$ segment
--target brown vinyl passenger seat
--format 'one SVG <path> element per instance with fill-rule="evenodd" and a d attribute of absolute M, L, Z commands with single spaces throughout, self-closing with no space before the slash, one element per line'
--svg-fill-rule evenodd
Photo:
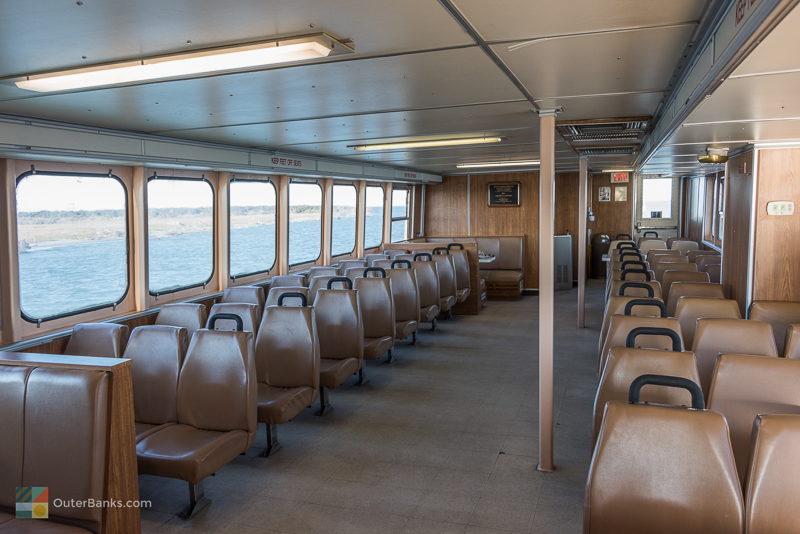
<path fill-rule="evenodd" d="M 611 296 L 605 310 L 601 326 L 598 345 L 598 350 L 602 349 L 604 342 L 609 330 L 612 315 L 630 315 L 642 317 L 666 317 L 666 309 L 661 299 L 623 296 Z"/>
<path fill-rule="evenodd" d="M 320 266 L 316 267 L 311 267 L 308 273 L 309 285 L 312 278 L 319 276 L 334 276 L 338 275 L 338 268 L 334 266 Z"/>
<path fill-rule="evenodd" d="M 254 441 L 256 429 L 256 379 L 252 333 L 247 332 L 234 332 L 202 329 L 197 331 L 191 341 L 179 376 L 177 396 L 177 424 L 168 426 L 151 434 L 136 444 L 139 473 L 182 479 L 189 483 L 190 503 L 182 515 L 189 518 L 209 503 L 203 492 L 203 480 L 246 451 Z"/>
<path fill-rule="evenodd" d="M 737 301 L 730 299 L 695 297 L 683 297 L 677 304 L 675 316 L 681 324 L 682 334 L 686 346 L 692 347 L 698 319 L 711 318 L 734 319 L 741 319 L 740 309 Z"/>
<path fill-rule="evenodd" d="M 589 470 L 585 495 L 583 532 L 587 534 L 740 534 L 743 527 L 743 498 L 730 445 L 728 427 L 724 417 L 716 412 L 703 409 L 703 396 L 696 384 L 681 378 L 646 375 L 632 383 L 628 402 L 612 401 L 606 405 L 603 420 Z M 685 387 L 691 391 L 692 408 L 639 404 L 639 393 L 642 387 L 653 385 Z"/>
<path fill-rule="evenodd" d="M 675 316 L 675 311 L 678 303 L 681 297 L 725 298 L 725 293 L 723 285 L 707 282 L 692 282 L 683 280 L 679 281 L 675 280 L 670 284 L 670 294 L 666 300 L 667 304 L 667 316 Z"/>
<path fill-rule="evenodd" d="M 682 377 L 699 384 L 699 378 L 694 354 L 690 352 L 680 352 L 620 347 L 615 347 L 610 350 L 605 368 L 601 376 L 594 401 L 594 425 L 593 444 L 595 443 L 601 426 L 604 407 L 610 401 L 627 401 L 631 383 L 640 375 L 653 374 Z M 641 401 L 653 404 L 663 404 L 681 406 L 691 406 L 691 396 L 685 389 L 651 385 L 641 391 Z"/>
<path fill-rule="evenodd" d="M 319 341 L 313 308 L 307 306 L 307 295 L 289 292 L 281 295 L 276 304 L 266 307 L 256 341 L 256 365 L 258 381 L 258 421 L 266 424 L 266 446 L 261 455 L 268 456 L 279 448 L 275 425 L 288 422 L 316 400 L 319 391 L 320 369 Z M 296 299 L 300 301 L 301 306 L 289 306 L 287 300 Z"/>
<path fill-rule="evenodd" d="M 752 434 L 752 451 L 746 480 L 745 501 L 746 533 L 751 534 L 779 534 L 800 532 L 800 515 L 797 510 L 797 497 L 800 493 L 800 416 L 764 414 L 755 418 Z"/>
<path fill-rule="evenodd" d="M 138 442 L 154 432 L 177 422 L 177 393 L 179 376 L 189 341 L 185 328 L 161 325 L 136 327 L 132 332 L 125 351 L 124 357 L 132 360 L 132 377 L 136 440 Z"/>
<path fill-rule="evenodd" d="M 279 300 L 283 294 L 288 293 L 303 295 L 308 301 L 309 296 L 307 287 L 299 286 L 287 286 L 283 287 L 274 287 L 270 289 L 267 298 L 266 307 L 277 305 Z M 286 299 L 285 304 L 300 305 L 301 301 L 300 297 L 291 297 Z"/>
<path fill-rule="evenodd" d="M 197 329 L 205 328 L 207 320 L 207 309 L 203 304 L 191 303 L 171 303 L 162 305 L 157 315 L 155 323 L 157 325 L 180 327 L 186 329 L 189 341 Z"/>
<path fill-rule="evenodd" d="M 291 274 L 287 275 L 281 275 L 273 277 L 270 281 L 270 288 L 287 287 L 306 287 L 307 285 L 306 276 L 299 274 Z"/>
<path fill-rule="evenodd" d="M 699 244 L 695 241 L 679 239 L 672 242 L 668 244 L 670 248 L 674 250 L 678 250 L 684 253 L 695 250 L 699 250 Z"/>
<path fill-rule="evenodd" d="M 666 270 L 661 281 L 664 299 L 668 300 L 672 285 L 676 282 L 687 282 L 710 283 L 710 278 L 708 274 L 694 271 L 674 270 Z"/>
<path fill-rule="evenodd" d="M 339 387 L 351 376 L 358 372 L 360 385 L 364 381 L 363 364 L 364 342 L 364 330 L 359 302 L 359 293 L 352 289 L 352 282 L 344 276 L 330 279 L 326 288 L 320 290 L 314 303 L 315 317 L 319 341 L 320 363 L 320 379 L 319 383 L 320 397 L 320 415 L 324 413 L 329 406 L 325 393 L 325 388 L 332 389 Z M 333 286 L 338 283 L 345 283 L 345 289 L 334 289 Z"/>
<path fill-rule="evenodd" d="M 662 249 L 650 249 L 645 255 L 646 260 L 652 265 L 656 256 L 681 256 L 683 255 L 680 250 Z"/>
<path fill-rule="evenodd" d="M 259 318 L 263 310 L 265 302 L 264 288 L 259 286 L 236 286 L 225 289 L 219 303 L 242 303 L 257 305 L 257 314 Z M 211 314 L 214 312 L 208 312 Z"/>
<path fill-rule="evenodd" d="M 800 324 L 792 324 L 786 329 L 785 346 L 783 354 L 783 357 L 791 359 L 800 359 Z"/>
<path fill-rule="evenodd" d="M 253 333 L 254 336 L 257 335 L 259 323 L 261 319 L 258 307 L 254 304 L 230 302 L 224 303 L 216 303 L 211 307 L 207 328 L 211 329 L 212 319 L 215 325 L 213 329 L 218 330 L 229 331 L 240 330 Z M 237 318 L 242 321 L 242 327 L 238 328 Z"/>
<path fill-rule="evenodd" d="M 412 335 L 412 345 L 416 343 L 416 334 L 420 319 L 420 298 L 416 274 L 408 260 L 393 260 L 391 268 L 385 271 L 391 282 L 391 288 L 395 312 L 395 339 L 404 339 Z"/>
<path fill-rule="evenodd" d="M 457 303 L 463 303 L 468 299 L 471 291 L 470 286 L 470 276 L 469 261 L 467 253 L 464 249 L 464 245 L 460 243 L 451 243 L 446 246 L 452 258 L 455 273 L 457 294 Z"/>
<path fill-rule="evenodd" d="M 440 313 L 446 313 L 451 316 L 451 311 L 457 302 L 457 287 L 455 270 L 452 257 L 448 249 L 444 247 L 436 247 L 433 252 L 433 260 L 437 265 L 437 272 L 439 279 L 440 297 L 439 301 Z"/>
<path fill-rule="evenodd" d="M 790 325 L 800 323 L 800 302 L 780 301 L 770 301 L 763 300 L 752 302 L 749 309 L 748 318 L 754 320 L 766 322 L 772 326 L 774 336 L 777 349 L 780 354 L 784 353 L 787 329 Z"/>
<path fill-rule="evenodd" d="M 395 260 L 393 259 L 398 259 L 398 256 L 405 255 L 409 254 L 409 251 L 401 249 L 389 249 L 384 251 L 384 255 L 385 253 L 390 259 Z"/>
<path fill-rule="evenodd" d="M 313 305 L 319 290 L 327 288 L 328 281 L 339 276 L 338 274 L 334 274 L 330 275 L 320 275 L 309 278 L 308 291 L 308 299 L 309 305 Z"/>
<path fill-rule="evenodd" d="M 371 360 L 376 360 L 387 354 L 387 362 L 392 362 L 395 334 L 395 314 L 391 283 L 384 270 L 379 268 L 365 268 L 364 277 L 356 278 L 354 288 L 358 291 L 364 327 L 364 359 Z M 380 277 L 367 277 L 372 272 L 379 273 Z"/>
<path fill-rule="evenodd" d="M 655 281 L 640 281 L 616 280 L 612 282 L 609 296 L 628 296 L 654 298 L 662 298 L 661 286 L 659 282 Z"/>
<path fill-rule="evenodd" d="M 368 267 L 368 262 L 362 259 L 352 259 L 350 260 L 343 260 L 338 263 L 338 275 L 345 276 L 345 271 L 350 268 L 356 267 L 363 268 L 361 269 Z"/>
<path fill-rule="evenodd" d="M 602 348 L 599 354 L 598 365 L 598 376 L 602 374 L 610 349 L 614 347 L 649 348 L 679 352 L 683 350 L 683 345 L 679 320 L 673 318 L 645 317 L 640 317 L 625 315 L 612 315 L 609 326 L 609 330 Z"/>
<path fill-rule="evenodd" d="M 121 357 L 124 351 L 129 331 L 128 327 L 124 325 L 111 323 L 81 323 L 74 326 L 66 347 L 64 351 L 64 355 L 83 356 L 106 357 L 116 358 Z"/>
<path fill-rule="evenodd" d="M 385 254 L 381 253 L 375 254 L 368 254 L 364 255 L 364 259 L 367 263 L 367 266 L 372 267 L 374 262 L 377 261 L 388 260 L 389 256 Z"/>
<path fill-rule="evenodd" d="M 800 361 L 774 357 L 743 354 L 723 354 L 718 357 L 711 384 L 708 400 L 708 407 L 724 415 L 730 427 L 731 441 L 739 473 L 743 483 L 750 452 L 750 440 L 754 419 L 759 414 L 800 414 Z"/>
<path fill-rule="evenodd" d="M 683 271 L 698 272 L 697 265 L 692 263 L 687 263 L 661 262 L 654 266 L 653 269 L 655 279 L 662 283 L 662 292 L 664 289 L 664 276 L 666 272 L 673 271 Z"/>
<path fill-rule="evenodd" d="M 777 357 L 778 354 L 770 325 L 760 321 L 740 319 L 708 318 L 698 319 L 692 349 L 696 356 L 703 392 L 708 394 L 717 357 L 721 354 L 750 354 Z"/>
<path fill-rule="evenodd" d="M 437 269 L 437 264 L 433 262 L 430 254 L 425 253 L 415 254 L 411 263 L 416 276 L 420 298 L 420 323 L 431 323 L 431 329 L 436 330 L 436 320 L 440 312 L 439 303 L 439 294 L 440 294 Z M 423 257 L 428 259 L 423 261 Z"/>

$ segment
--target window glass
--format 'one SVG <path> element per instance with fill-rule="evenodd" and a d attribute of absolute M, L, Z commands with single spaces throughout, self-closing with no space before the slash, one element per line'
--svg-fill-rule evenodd
<path fill-rule="evenodd" d="M 357 197 L 356 188 L 351 185 L 342 185 L 334 184 L 332 194 L 332 224 L 331 247 L 331 255 L 335 256 L 353 253 L 356 245 L 356 201 Z"/>
<path fill-rule="evenodd" d="M 272 183 L 264 181 L 232 180 L 229 187 L 230 225 L 230 276 L 236 277 L 270 270 L 275 265 L 276 223 L 276 190 Z"/>
<path fill-rule="evenodd" d="M 124 299 L 128 286 L 127 207 L 125 187 L 118 178 L 106 175 L 60 175 L 52 173 L 23 174 L 17 185 L 16 192 L 19 263 L 20 307 L 24 318 L 31 320 L 43 320 L 115 304 Z"/>
<path fill-rule="evenodd" d="M 147 186 L 148 222 L 148 286 L 151 294 L 161 294 L 204 284 L 211 279 L 214 268 L 214 216 L 213 209 L 214 195 L 210 182 L 198 179 L 155 178 L 149 180 Z"/>
<path fill-rule="evenodd" d="M 384 192 L 383 187 L 379 186 L 366 186 L 366 214 L 364 236 L 364 248 L 367 249 L 378 247 L 383 243 Z"/>
<path fill-rule="evenodd" d="M 672 207 L 672 178 L 652 178 L 642 180 L 642 218 L 659 218 L 668 219 L 672 217 L 671 211 Z"/>
<path fill-rule="evenodd" d="M 318 260 L 321 252 L 321 237 L 322 223 L 321 219 L 322 197 L 322 191 L 318 184 L 294 182 L 289 185 L 289 240 L 288 245 L 290 266 Z"/>
<path fill-rule="evenodd" d="M 396 242 L 408 239 L 408 233 L 409 211 L 408 207 L 409 201 L 409 193 L 408 189 L 402 188 L 394 188 L 392 191 L 392 208 L 391 241 Z"/>

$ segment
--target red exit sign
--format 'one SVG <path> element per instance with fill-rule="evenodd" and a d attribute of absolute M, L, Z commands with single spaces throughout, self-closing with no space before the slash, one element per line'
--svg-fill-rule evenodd
<path fill-rule="evenodd" d="M 617 172 L 611 174 L 611 183 L 625 183 L 629 182 L 629 173 L 625 172 Z"/>

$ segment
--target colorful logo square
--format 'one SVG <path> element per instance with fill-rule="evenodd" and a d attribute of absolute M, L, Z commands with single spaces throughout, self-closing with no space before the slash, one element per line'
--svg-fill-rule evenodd
<path fill-rule="evenodd" d="M 47 519 L 49 515 L 49 498 L 48 487 L 23 486 L 16 488 L 16 505 L 15 509 L 17 518 Z"/>

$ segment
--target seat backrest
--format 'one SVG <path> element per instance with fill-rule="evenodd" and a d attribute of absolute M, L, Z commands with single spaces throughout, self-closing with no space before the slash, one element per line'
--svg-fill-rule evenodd
<path fill-rule="evenodd" d="M 258 381 L 276 387 L 310 387 L 316 390 L 319 386 L 319 374 L 320 362 L 319 341 L 313 308 L 305 306 L 275 306 L 266 307 L 256 341 L 256 366 Z"/>
<path fill-rule="evenodd" d="M 688 282 L 709 283 L 710 279 L 707 273 L 693 271 L 673 270 L 671 269 L 664 272 L 662 280 L 662 289 L 664 296 L 664 298 L 668 300 L 672 284 L 676 282 Z"/>
<path fill-rule="evenodd" d="M 792 324 L 786 329 L 785 346 L 783 353 L 784 358 L 796 359 L 800 359 L 800 324 Z"/>
<path fill-rule="evenodd" d="M 607 401 L 627 401 L 631 383 L 640 376 L 650 374 L 683 377 L 698 384 L 699 378 L 693 352 L 678 352 L 620 347 L 615 347 L 610 350 L 605 368 L 601 376 L 594 401 L 594 425 L 593 444 L 595 443 L 600 429 L 604 409 Z M 645 402 L 678 406 L 691 406 L 691 395 L 686 389 L 653 385 L 649 385 L 641 390 L 641 400 Z"/>
<path fill-rule="evenodd" d="M 662 263 L 689 263 L 687 256 L 676 254 L 656 254 L 652 258 L 652 260 L 648 260 L 652 268 L 654 268 Z"/>
<path fill-rule="evenodd" d="M 697 242 L 688 240 L 675 240 L 670 244 L 670 248 L 674 250 L 679 250 L 683 252 L 687 252 L 693 250 L 698 250 L 699 246 Z"/>
<path fill-rule="evenodd" d="M 680 321 L 683 338 L 687 346 L 691 347 L 693 343 L 697 320 L 703 318 L 718 318 L 741 319 L 740 309 L 737 301 L 730 299 L 695 297 L 683 297 L 677 304 L 675 317 Z"/>
<path fill-rule="evenodd" d="M 694 282 L 682 280 L 680 281 L 672 281 L 670 287 L 670 292 L 667 301 L 667 312 L 668 316 L 674 316 L 678 301 L 682 297 L 726 298 L 723 285 L 706 282 Z M 689 271 L 681 274 L 691 274 Z"/>
<path fill-rule="evenodd" d="M 629 336 L 635 328 L 657 328 L 672 331 L 676 334 L 679 341 L 682 340 L 680 324 L 677 319 L 670 318 L 643 317 L 620 315 L 612 315 L 610 320 L 608 333 L 599 355 L 598 368 L 598 375 L 602 374 L 610 348 L 627 346 Z M 651 348 L 661 350 L 683 351 L 684 346 L 680 341 L 680 347 L 675 348 L 675 341 L 666 335 L 659 334 L 655 335 L 636 335 L 631 348 Z"/>
<path fill-rule="evenodd" d="M 772 327 L 777 349 L 782 355 L 784 351 L 787 328 L 792 324 L 800 323 L 800 302 L 766 301 L 753 301 L 749 309 L 748 318 L 769 323 Z"/>
<path fill-rule="evenodd" d="M 308 299 L 308 288 L 300 286 L 288 286 L 284 287 L 272 287 L 267 297 L 266 307 L 277 305 L 280 296 L 286 293 L 299 293 L 305 295 Z M 293 298 L 287 298 L 286 304 L 299 305 L 299 299 Z"/>
<path fill-rule="evenodd" d="M 651 297 L 662 298 L 661 286 L 659 282 L 655 281 L 630 281 L 614 280 L 610 287 L 610 296 L 622 296 Z M 624 292 L 624 295 L 620 295 L 620 292 Z M 649 286 L 649 290 L 644 286 Z"/>
<path fill-rule="evenodd" d="M 256 336 L 260 321 L 259 308 L 254 304 L 228 302 L 230 303 L 217 303 L 212 306 L 206 328 L 223 331 L 233 331 L 237 329 L 237 325 L 235 321 L 231 319 L 220 318 L 214 319 L 214 315 L 223 314 L 232 314 L 237 316 L 242 319 L 243 327 L 243 331 L 247 332 L 251 332 Z M 214 325 L 210 324 L 214 320 Z"/>
<path fill-rule="evenodd" d="M 341 272 L 343 273 L 340 275 L 346 277 L 353 281 L 356 279 L 364 276 L 365 269 L 368 267 L 360 266 L 353 266 L 343 269 Z"/>
<path fill-rule="evenodd" d="M 426 307 L 434 305 L 439 305 L 439 295 L 440 293 L 437 264 L 432 261 L 412 261 L 412 266 L 416 275 L 420 299 L 420 307 Z"/>
<path fill-rule="evenodd" d="M 395 255 L 393 258 L 396 260 L 401 260 L 414 261 L 414 258 L 415 254 L 413 253 L 409 253 L 407 254 L 403 254 Z"/>
<path fill-rule="evenodd" d="M 420 317 L 420 298 L 416 274 L 413 269 L 388 269 L 386 272 L 387 276 L 391 281 L 391 288 L 393 297 L 395 313 L 395 321 L 419 321 Z"/>
<path fill-rule="evenodd" d="M 440 297 L 456 296 L 457 292 L 456 277 L 452 255 L 448 254 L 437 254 L 432 257 L 436 263 L 438 268 L 437 271 L 439 278 Z"/>
<path fill-rule="evenodd" d="M 194 332 L 200 328 L 204 328 L 207 320 L 207 309 L 203 304 L 187 303 L 173 303 L 162 305 L 156 318 L 156 325 L 172 326 L 185 328 L 189 339 L 193 336 Z"/>
<path fill-rule="evenodd" d="M 188 337 L 185 329 L 178 327 L 159 325 L 137 327 L 132 331 L 123 356 L 132 360 L 132 379 L 135 421 L 150 424 L 162 424 L 177 421 L 177 393 L 178 379 L 188 345 Z"/>
<path fill-rule="evenodd" d="M 721 283 L 721 264 L 710 264 L 702 268 L 702 272 L 707 273 L 711 282 L 716 283 Z"/>
<path fill-rule="evenodd" d="M 264 288 L 259 286 L 236 286 L 225 289 L 219 302 L 224 303 L 243 303 L 256 305 L 258 314 L 262 313 L 265 301 Z"/>
<path fill-rule="evenodd" d="M 707 256 L 716 255 L 720 256 L 719 252 L 711 250 L 694 250 L 686 252 L 686 256 L 689 258 L 689 262 L 697 263 L 697 258 L 700 256 Z"/>
<path fill-rule="evenodd" d="M 727 425 L 723 416 L 713 411 L 628 403 L 613 401 L 606 405 L 603 421 L 589 471 L 584 508 L 584 534 L 634 533 L 729 534 L 742 532 L 743 518 L 743 499 L 730 446 Z"/>
<path fill-rule="evenodd" d="M 318 292 L 314 305 L 316 324 L 319 342 L 320 358 L 340 359 L 358 357 L 363 358 L 364 330 L 358 292 L 354 290 L 338 289 L 323 289 Z"/>
<path fill-rule="evenodd" d="M 609 251 L 613 253 L 613 251 L 618 250 L 623 247 L 620 245 L 633 245 L 638 247 L 634 241 L 629 239 L 615 239 L 610 242 L 609 247 Z"/>
<path fill-rule="evenodd" d="M 319 290 L 327 288 L 328 281 L 333 278 L 339 276 L 336 274 L 331 275 L 322 275 L 313 277 L 309 279 L 308 292 L 308 301 L 309 305 L 313 305 Z"/>
<path fill-rule="evenodd" d="M 357 278 L 354 283 L 354 288 L 358 291 L 364 326 L 364 337 L 369 338 L 375 338 L 387 336 L 394 338 L 395 328 L 395 314 L 391 280 L 387 278 Z"/>
<path fill-rule="evenodd" d="M 745 495 L 746 532 L 756 534 L 776 534 L 794 532 L 800 532 L 800 517 L 794 505 L 800 490 L 800 415 L 776 415 L 757 415 L 753 426 L 752 455 L 749 465 Z"/>
<path fill-rule="evenodd" d="M 78 356 L 112 357 L 114 358 L 121 357 L 127 340 L 129 330 L 127 326 L 113 323 L 84 323 L 75 325 L 63 354 Z"/>
<path fill-rule="evenodd" d="M 655 266 L 653 270 L 656 280 L 662 282 L 662 291 L 664 291 L 663 277 L 666 272 L 671 271 L 686 271 L 697 272 L 697 265 L 692 263 L 664 263 L 662 262 Z"/>
<path fill-rule="evenodd" d="M 462 250 L 451 249 L 450 253 L 452 257 L 455 273 L 457 290 L 466 289 L 470 288 L 470 273 L 468 256 L 466 251 Z"/>
<path fill-rule="evenodd" d="M 363 257 L 367 262 L 368 266 L 375 266 L 372 264 L 376 261 L 380 261 L 389 259 L 389 256 L 385 254 L 367 254 Z"/>
<path fill-rule="evenodd" d="M 285 287 L 305 287 L 307 284 L 305 276 L 300 274 L 291 274 L 287 275 L 283 275 L 275 276 L 270 279 L 270 288 Z"/>
<path fill-rule="evenodd" d="M 409 253 L 407 250 L 395 249 L 388 249 L 390 250 L 385 250 L 384 253 L 392 259 L 397 259 L 398 256 L 402 255 L 406 255 Z"/>
<path fill-rule="evenodd" d="M 308 276 L 310 285 L 310 281 L 313 277 L 322 276 L 336 276 L 338 273 L 338 268 L 333 266 L 323 266 L 319 267 L 313 267 L 309 268 Z"/>
<path fill-rule="evenodd" d="M 654 257 L 658 255 L 671 256 L 683 256 L 682 251 L 678 250 L 664 249 L 652 249 L 647 252 L 645 256 L 647 261 L 652 265 Z"/>
<path fill-rule="evenodd" d="M 722 255 L 701 255 L 696 258 L 696 262 L 699 270 L 701 270 L 710 265 L 717 265 L 721 264 Z"/>
<path fill-rule="evenodd" d="M 523 270 L 523 260 L 524 237 L 480 237 L 475 239 L 480 250 L 489 254 L 495 256 L 495 260 L 491 263 L 489 268 L 493 270 Z"/>
<path fill-rule="evenodd" d="M 22 480 L 24 441 L 25 403 L 26 383 L 32 368 L 4 365 L 0 365 L 0 414 L 0 426 L 3 430 L 3 437 L 0 441 L 0 463 L 3 467 L 0 471 L 0 485 L 7 488 L 22 486 Z M 13 508 L 15 503 L 12 491 L 0 492 L 0 507 Z"/>
<path fill-rule="evenodd" d="M 252 444 L 256 430 L 257 387 L 254 356 L 253 333 L 247 332 L 217 331 L 202 329 L 196 332 L 190 344 L 179 376 L 177 402 L 179 423 L 190 425 L 200 429 L 221 432 L 239 430 L 247 432 L 249 436 L 248 444 Z"/>
<path fill-rule="evenodd" d="M 642 317 L 659 317 L 666 316 L 665 311 L 665 307 L 662 300 L 658 298 L 651 298 L 620 296 L 614 296 L 610 296 L 605 310 L 601 327 L 598 346 L 601 350 L 609 329 L 611 318 L 614 315 L 632 315 Z"/>
<path fill-rule="evenodd" d="M 759 321 L 740 319 L 706 318 L 698 319 L 693 342 L 691 350 L 695 353 L 703 391 L 708 394 L 714 368 L 718 355 L 735 353 L 754 354 L 777 357 L 778 355 L 770 324 Z"/>
<path fill-rule="evenodd" d="M 646 270 L 639 268 L 629 268 L 625 269 L 617 270 L 612 271 L 612 276 L 611 278 L 612 282 L 617 280 L 636 281 L 651 281 L 655 280 L 655 273 L 651 270 Z"/>
<path fill-rule="evenodd" d="M 732 444 L 740 477 L 744 480 L 750 452 L 750 441 L 754 418 L 759 414 L 800 414 L 800 361 L 781 358 L 740 354 L 724 354 L 719 356 L 714 372 L 708 397 L 708 408 L 717 411 L 725 416 L 729 424 Z"/>
<path fill-rule="evenodd" d="M 385 270 L 391 268 L 391 265 L 393 261 L 391 258 L 387 258 L 389 259 L 375 260 L 374 260 L 370 262 L 370 266 L 375 267 L 382 268 Z"/>
<path fill-rule="evenodd" d="M 345 276 L 345 271 L 350 268 L 357 267 L 365 268 L 368 266 L 368 262 L 362 259 L 353 259 L 349 260 L 343 260 L 338 263 L 338 274 Z"/>
<path fill-rule="evenodd" d="M 665 241 L 660 239 L 647 239 L 640 244 L 639 248 L 642 253 L 645 253 L 653 249 L 664 249 L 668 248 Z"/>

